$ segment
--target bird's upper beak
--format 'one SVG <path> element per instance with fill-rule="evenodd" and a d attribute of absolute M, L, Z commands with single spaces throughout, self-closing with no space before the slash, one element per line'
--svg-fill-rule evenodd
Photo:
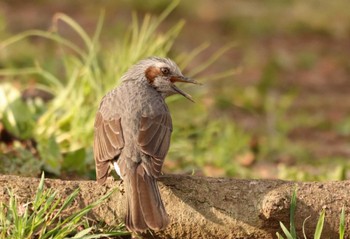
<path fill-rule="evenodd" d="M 172 83 L 179 82 L 190 83 L 195 84 L 199 84 L 199 83 L 187 77 L 183 76 L 173 76 L 171 77 L 171 81 Z M 174 84 L 172 84 L 172 86 L 173 90 L 182 95 L 191 101 L 194 102 L 194 99 L 193 101 L 192 96 L 186 93 L 180 89 Z"/>
<path fill-rule="evenodd" d="M 199 84 L 199 83 L 187 77 L 181 75 L 179 76 L 172 76 L 170 80 L 174 83 L 175 82 L 182 82 L 186 83 Z"/>

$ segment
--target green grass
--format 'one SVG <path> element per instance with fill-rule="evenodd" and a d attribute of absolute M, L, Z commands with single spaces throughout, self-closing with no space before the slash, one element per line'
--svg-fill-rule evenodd
<path fill-rule="evenodd" d="M 280 233 L 277 232 L 276 235 L 278 239 L 283 239 L 286 237 L 288 239 L 298 239 L 299 237 L 297 236 L 295 222 L 295 216 L 297 205 L 297 190 L 296 188 L 293 192 L 291 199 L 290 208 L 290 227 L 288 230 L 286 227 L 282 222 L 280 222 L 280 226 L 283 232 L 285 237 L 283 237 Z M 326 214 L 324 209 L 323 209 L 318 219 L 315 230 L 313 239 L 320 239 L 322 234 L 325 218 Z M 339 239 L 344 239 L 345 231 L 345 213 L 344 206 L 341 211 L 339 226 Z M 305 231 L 305 221 L 311 217 L 309 217 L 304 220 L 302 228 L 304 239 L 308 239 L 307 238 Z"/>
<path fill-rule="evenodd" d="M 58 192 L 53 189 L 45 189 L 44 184 L 44 175 L 43 173 L 33 200 L 23 204 L 19 203 L 16 195 L 12 191 L 8 189 L 9 199 L 8 204 L 0 203 L 0 237 L 12 239 L 23 238 L 21 239 L 32 238 L 43 239 L 50 238 L 54 239 L 73 238 L 100 238 L 108 236 L 117 236 L 128 235 L 121 225 L 113 231 L 102 233 L 97 233 L 95 226 L 90 225 L 86 214 L 101 203 L 112 194 L 115 190 L 111 191 L 93 203 L 78 211 L 74 210 L 74 203 L 77 199 L 79 193 L 79 189 L 75 190 L 69 195 L 64 200 L 58 196 Z"/>
<path fill-rule="evenodd" d="M 188 173 L 194 169 L 197 170 L 202 171 L 204 167 L 216 169 L 220 169 L 223 165 L 227 166 L 222 170 L 225 175 L 232 176 L 244 176 L 245 171 L 241 169 L 238 163 L 237 157 L 250 151 L 249 146 L 250 136 L 236 125 L 226 118 L 211 120 L 205 117 L 205 113 L 203 112 L 202 116 L 188 124 L 184 124 L 175 121 L 174 124 L 173 138 L 172 143 L 167 160 L 174 162 L 178 171 L 180 169 Z M 209 172 L 205 172 L 212 176 L 214 176 Z"/>
<path fill-rule="evenodd" d="M 3 145 L 0 144 L 0 174 L 7 174 L 8 172 L 12 172 L 12 174 L 20 175 L 28 177 L 35 175 L 40 175 L 40 169 L 42 166 L 35 156 L 34 156 L 30 150 L 26 149 L 17 141 L 13 144 L 11 149 L 9 149 Z"/>

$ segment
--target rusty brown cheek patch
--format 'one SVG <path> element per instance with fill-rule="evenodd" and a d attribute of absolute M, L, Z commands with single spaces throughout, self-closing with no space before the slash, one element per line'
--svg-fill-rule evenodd
<path fill-rule="evenodd" d="M 160 69 L 156 67 L 152 66 L 148 68 L 147 68 L 145 72 L 145 75 L 148 81 L 152 84 L 154 80 L 157 76 L 161 74 Z"/>

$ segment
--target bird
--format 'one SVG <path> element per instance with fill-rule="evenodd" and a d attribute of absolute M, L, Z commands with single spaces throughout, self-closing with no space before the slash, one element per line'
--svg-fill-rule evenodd
<path fill-rule="evenodd" d="M 176 86 L 176 82 L 199 84 L 195 81 L 184 76 L 175 62 L 168 58 L 152 56 L 142 60 L 130 67 L 122 77 L 120 85 L 108 92 L 102 99 L 95 117 L 94 128 L 94 143 L 93 148 L 96 171 L 96 181 L 103 185 L 113 168 L 123 181 L 126 195 L 126 208 L 125 225 L 129 231 L 138 233 L 151 229 L 156 231 L 165 229 L 170 222 L 169 216 L 164 207 L 156 180 L 160 176 L 163 163 L 169 149 L 171 134 L 173 129 L 171 116 L 165 98 L 178 93 L 193 102 L 192 97 Z"/>

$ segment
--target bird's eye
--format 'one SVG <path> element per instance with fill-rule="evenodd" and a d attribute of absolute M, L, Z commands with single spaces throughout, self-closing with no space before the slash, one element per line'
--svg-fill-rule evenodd
<path fill-rule="evenodd" d="M 169 75 L 170 71 L 170 69 L 166 67 L 163 67 L 160 69 L 163 75 Z"/>

